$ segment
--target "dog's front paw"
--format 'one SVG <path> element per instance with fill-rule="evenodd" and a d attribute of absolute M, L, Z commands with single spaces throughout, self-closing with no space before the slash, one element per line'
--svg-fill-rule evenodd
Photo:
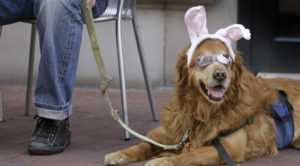
<path fill-rule="evenodd" d="M 110 165 L 122 165 L 130 163 L 130 158 L 125 154 L 121 152 L 123 151 L 120 151 L 112 153 L 106 155 L 104 161 L 105 164 Z"/>
<path fill-rule="evenodd" d="M 162 157 L 164 158 L 159 158 L 151 160 L 148 162 L 147 162 L 145 166 L 175 166 L 175 164 L 171 161 L 166 158 L 168 157 Z"/>

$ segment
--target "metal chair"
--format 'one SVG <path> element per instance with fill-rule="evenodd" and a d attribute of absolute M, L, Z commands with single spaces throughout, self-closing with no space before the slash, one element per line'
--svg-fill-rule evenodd
<path fill-rule="evenodd" d="M 0 90 L 0 121 L 4 120 L 3 119 L 3 108 L 2 101 L 2 97 L 1 88 Z M 0 26 L 0 37 L 1 39 L 2 26 Z"/>
<path fill-rule="evenodd" d="M 116 39 L 118 54 L 118 62 L 120 81 L 121 93 L 122 105 L 123 117 L 126 124 L 129 125 L 126 89 L 125 77 L 123 59 L 122 45 L 120 32 L 117 20 L 118 8 L 120 4 L 120 0 L 109 0 L 108 5 L 105 11 L 99 18 L 95 18 L 94 21 L 96 22 L 115 21 L 116 27 Z M 136 0 L 124 0 L 123 7 L 121 13 L 122 20 L 130 20 L 132 23 L 138 51 L 141 63 L 143 73 L 146 87 L 149 101 L 152 113 L 153 120 L 158 122 L 158 117 L 156 109 L 156 105 L 153 96 L 151 84 L 149 79 L 146 65 L 144 61 L 143 52 L 140 42 L 138 31 L 138 27 L 136 23 L 136 19 L 135 15 L 136 11 Z M 28 70 L 26 100 L 25 115 L 29 115 L 30 105 L 31 101 L 32 81 L 34 61 L 34 55 L 36 36 L 36 24 L 35 20 L 26 21 L 24 22 L 32 24 L 31 37 Z M 125 139 L 131 139 L 129 134 L 126 130 L 125 135 Z"/>
<path fill-rule="evenodd" d="M 31 34 L 31 38 L 29 54 L 29 59 L 27 75 L 27 84 L 26 93 L 25 110 L 25 116 L 29 116 L 30 105 L 31 101 L 31 96 L 33 76 L 34 59 L 35 51 L 36 31 L 35 20 L 25 21 L 32 24 Z M 0 92 L 0 121 L 4 120 L 3 119 L 3 111 L 2 98 L 1 89 Z M 0 38 L 1 36 L 2 26 L 0 26 Z"/>
<path fill-rule="evenodd" d="M 0 121 L 4 120 L 3 119 L 3 111 L 2 98 L 2 94 L 0 89 Z"/>

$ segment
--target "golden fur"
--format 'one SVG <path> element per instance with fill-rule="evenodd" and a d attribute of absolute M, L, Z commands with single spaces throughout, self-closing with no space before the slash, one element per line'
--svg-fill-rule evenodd
<path fill-rule="evenodd" d="M 220 132 L 239 126 L 249 119 L 254 119 L 254 123 L 246 126 L 232 134 L 221 138 L 220 141 L 235 162 L 243 162 L 248 158 L 266 155 L 274 156 L 279 153 L 275 144 L 276 129 L 274 122 L 269 110 L 270 105 L 277 100 L 277 95 L 273 89 L 282 89 L 289 95 L 289 99 L 294 108 L 294 120 L 295 132 L 292 144 L 295 148 L 300 148 L 300 82 L 295 80 L 285 78 L 267 79 L 263 79 L 255 76 L 251 73 L 243 66 L 241 56 L 236 52 L 236 58 L 234 64 L 230 65 L 221 64 L 217 62 L 205 67 L 193 67 L 189 69 L 186 66 L 187 59 L 186 54 L 187 48 L 179 56 L 177 64 L 177 79 L 175 83 L 176 93 L 167 107 L 163 110 L 161 118 L 162 126 L 152 130 L 147 135 L 148 137 L 163 144 L 176 144 L 181 140 L 187 129 L 191 129 L 191 133 L 189 137 L 191 145 L 178 151 L 171 151 L 175 155 L 153 159 L 147 162 L 146 166 L 188 166 L 199 165 L 220 164 L 225 163 L 216 150 L 211 144 L 212 140 L 217 137 Z M 162 149 L 148 143 L 143 142 L 127 149 L 106 155 L 105 160 L 105 164 L 118 165 L 127 164 L 131 162 L 146 160 L 164 151 Z M 211 74 L 217 69 L 221 69 L 227 74 L 227 78 L 223 81 L 223 85 L 225 92 L 221 102 L 210 101 L 207 95 L 200 89 L 200 81 L 207 86 L 212 86 L 214 82 Z M 199 56 L 206 54 L 213 54 L 228 53 L 226 46 L 220 41 L 216 39 L 205 39 L 198 47 L 192 59 L 193 60 Z"/>

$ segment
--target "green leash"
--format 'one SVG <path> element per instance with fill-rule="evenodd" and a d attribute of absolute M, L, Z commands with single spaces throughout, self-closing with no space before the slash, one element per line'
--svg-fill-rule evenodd
<path fill-rule="evenodd" d="M 85 20 L 90 40 L 91 45 L 97 65 L 101 78 L 101 83 L 100 87 L 101 93 L 104 97 L 105 101 L 109 108 L 112 116 L 114 120 L 115 120 L 126 130 L 130 133 L 138 138 L 143 140 L 147 142 L 160 147 L 166 150 L 176 150 L 181 149 L 187 140 L 190 131 L 188 129 L 187 131 L 180 143 L 176 145 L 164 145 L 154 141 L 136 132 L 128 127 L 121 119 L 119 115 L 119 111 L 113 108 L 108 95 L 107 89 L 112 79 L 111 78 L 107 73 L 104 65 L 102 57 L 101 57 L 99 44 L 96 33 L 92 14 L 91 9 L 88 4 L 87 0 L 81 0 L 83 13 Z M 119 9 L 122 9 L 124 0 L 120 0 Z M 118 12 L 118 18 L 117 22 L 121 20 L 121 12 Z"/>

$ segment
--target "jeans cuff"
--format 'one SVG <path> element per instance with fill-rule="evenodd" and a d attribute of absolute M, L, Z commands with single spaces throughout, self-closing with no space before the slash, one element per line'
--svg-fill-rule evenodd
<path fill-rule="evenodd" d="M 37 114 L 40 118 L 41 117 L 49 119 L 58 120 L 63 120 L 69 117 L 72 113 L 72 103 L 69 103 L 68 107 L 64 107 L 66 108 L 62 110 L 59 110 L 47 109 L 47 107 L 43 108 L 39 106 L 43 105 L 39 103 L 35 103 L 35 105 L 37 110 Z"/>

